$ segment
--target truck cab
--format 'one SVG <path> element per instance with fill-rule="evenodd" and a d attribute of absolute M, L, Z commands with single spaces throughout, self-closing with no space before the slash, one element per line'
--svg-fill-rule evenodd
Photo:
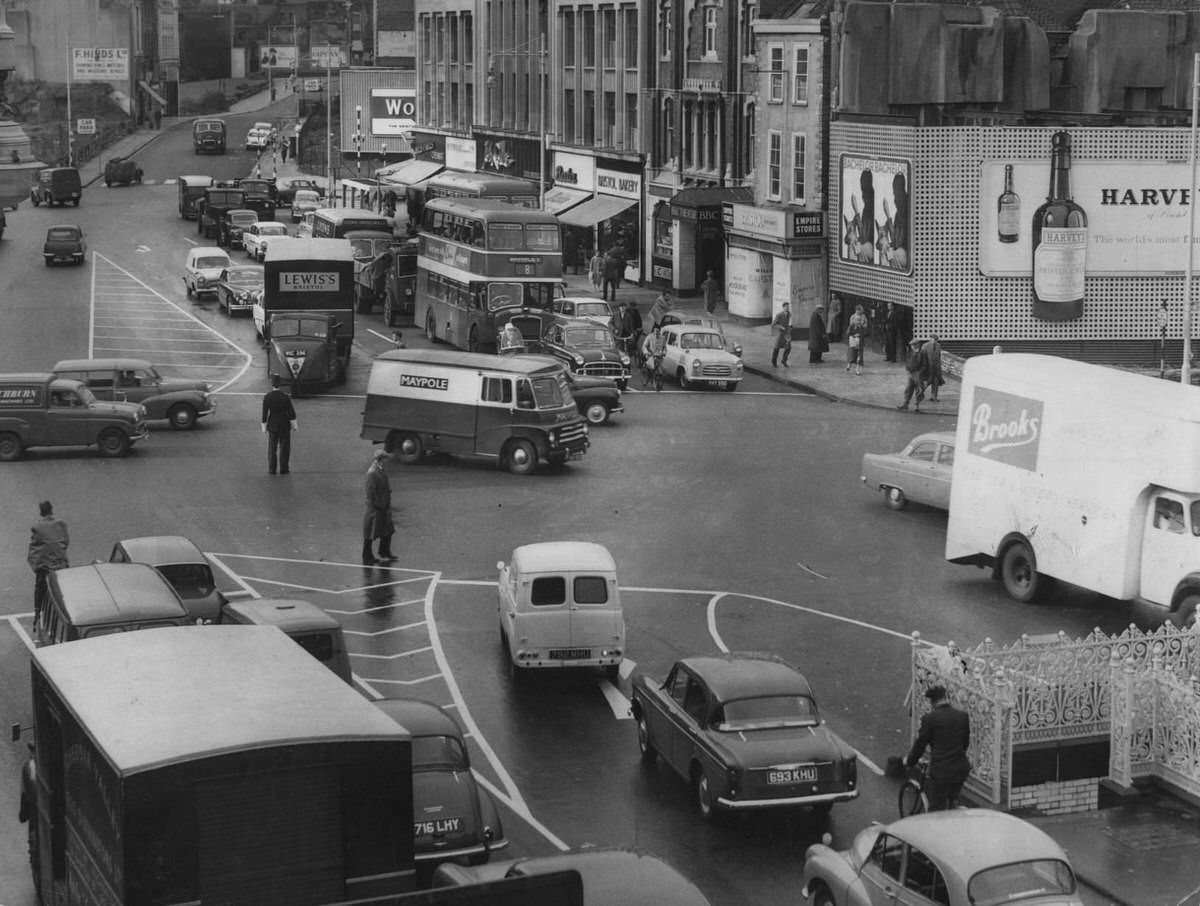
<path fill-rule="evenodd" d="M 291 386 L 293 394 L 327 388 L 345 381 L 350 353 L 350 345 L 342 342 L 342 322 L 337 314 L 326 312 L 282 312 L 273 316 L 270 323 L 268 345 L 268 374 L 279 374 L 282 384 Z"/>

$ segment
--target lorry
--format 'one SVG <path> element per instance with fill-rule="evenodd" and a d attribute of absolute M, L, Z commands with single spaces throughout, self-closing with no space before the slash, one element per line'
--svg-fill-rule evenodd
<path fill-rule="evenodd" d="M 206 175 L 188 174 L 177 177 L 178 195 L 178 208 L 181 218 L 188 220 L 197 219 L 197 203 L 204 198 L 205 191 L 213 185 L 213 177 Z"/>
<path fill-rule="evenodd" d="M 588 425 L 578 410 L 560 365 L 543 357 L 515 355 L 502 357 L 461 351 L 396 349 L 375 358 L 368 380 L 361 437 L 382 444 L 404 464 L 416 464 L 432 453 L 490 457 L 513 473 L 530 474 L 544 461 L 556 466 L 583 456 L 589 446 Z"/>
<path fill-rule="evenodd" d="M 1044 355 L 1001 353 L 970 358 L 964 366 L 951 486 L 945 557 L 952 562 L 990 568 L 1010 596 L 1023 603 L 1040 599 L 1057 579 L 1133 605 L 1137 619 L 1151 624 L 1169 620 L 1181 626 L 1194 625 L 1200 598 L 1200 389 L 1112 368 Z"/>
<path fill-rule="evenodd" d="M 40 902 L 57 906 L 160 906 L 183 903 L 304 906 L 402 894 L 415 888 L 410 734 L 274 626 L 183 626 L 108 635 L 35 650 L 31 664 L 34 741 L 32 758 L 22 775 L 21 816 L 29 825 L 30 861 Z"/>
<path fill-rule="evenodd" d="M 222 221 L 228 211 L 245 207 L 245 193 L 239 188 L 218 184 L 205 189 L 203 197 L 197 200 L 195 204 L 197 215 L 197 232 L 205 238 L 215 238 L 219 235 Z"/>
<path fill-rule="evenodd" d="M 238 186 L 244 193 L 245 207 L 254 211 L 257 215 L 259 221 L 274 221 L 276 217 L 277 191 L 275 178 L 247 177 L 236 181 Z"/>

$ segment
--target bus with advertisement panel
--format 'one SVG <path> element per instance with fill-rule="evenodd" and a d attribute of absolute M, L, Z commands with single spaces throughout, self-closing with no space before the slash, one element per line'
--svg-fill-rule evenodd
<path fill-rule="evenodd" d="M 563 296 L 561 229 L 554 214 L 497 201 L 439 198 L 425 204 L 418 239 L 414 324 L 423 327 L 430 341 L 443 341 L 471 351 L 494 351 L 496 346 L 496 313 L 509 308 L 551 309 L 555 298 Z"/>
<path fill-rule="evenodd" d="M 382 231 L 390 234 L 394 233 L 392 220 L 385 216 L 362 208 L 322 208 L 314 213 L 312 225 L 312 238 L 344 238 L 348 232 L 360 230 Z"/>

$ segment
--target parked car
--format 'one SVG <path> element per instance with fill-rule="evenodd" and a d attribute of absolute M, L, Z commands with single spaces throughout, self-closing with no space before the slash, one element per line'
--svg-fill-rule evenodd
<path fill-rule="evenodd" d="M 82 185 L 78 169 L 71 167 L 53 167 L 40 170 L 35 177 L 31 187 L 31 201 L 35 207 L 42 203 L 52 206 L 70 203 L 76 207 L 80 204 Z"/>
<path fill-rule="evenodd" d="M 242 244 L 247 256 L 260 262 L 264 261 L 267 247 L 272 237 L 289 237 L 288 229 L 284 224 L 276 221 L 261 221 L 249 225 L 242 234 Z"/>
<path fill-rule="evenodd" d="M 611 329 L 614 315 L 612 306 L 605 300 L 592 297 L 573 297 L 569 296 L 556 298 L 553 304 L 553 311 L 568 317 L 583 318 L 589 318 L 599 321 Z"/>
<path fill-rule="evenodd" d="M 141 183 L 143 178 L 143 170 L 132 158 L 114 157 L 105 162 L 104 177 L 105 185 L 110 187 L 115 184 L 128 185 L 134 182 Z"/>
<path fill-rule="evenodd" d="M 614 559 L 606 548 L 593 542 L 557 541 L 522 545 L 513 550 L 509 563 L 498 562 L 498 608 L 501 640 L 515 677 L 529 669 L 556 669 L 578 667 L 602 667 L 610 680 L 616 680 L 625 649 L 625 628 Z"/>
<path fill-rule="evenodd" d="M 250 312 L 256 300 L 261 297 L 264 285 L 264 268 L 253 265 L 237 265 L 223 269 L 216 284 L 216 293 L 219 306 L 228 314 L 240 311 Z"/>
<path fill-rule="evenodd" d="M 708 384 L 731 392 L 735 390 L 743 375 L 743 364 L 740 358 L 727 350 L 724 337 L 719 331 L 705 327 L 678 324 L 664 327 L 661 332 L 665 338 L 665 352 L 661 366 L 664 374 L 677 380 L 681 388 L 687 389 L 700 384 Z"/>
<path fill-rule="evenodd" d="M 826 814 L 834 804 L 858 797 L 856 751 L 826 726 L 807 678 L 787 662 L 770 654 L 746 653 L 689 657 L 676 662 L 663 681 L 642 673 L 635 675 L 632 686 L 632 707 L 642 759 L 652 763 L 660 754 L 668 766 L 692 785 L 701 816 L 710 821 L 725 812 L 806 805 Z"/>
<path fill-rule="evenodd" d="M 217 587 L 212 568 L 207 558 L 191 540 L 183 536 L 150 536 L 117 541 L 108 559 L 114 563 L 142 563 L 154 568 L 171 586 L 179 597 L 190 618 L 198 622 L 214 623 L 219 620 L 222 608 L 227 599 Z"/>
<path fill-rule="evenodd" d="M 307 214 L 311 214 L 323 206 L 323 202 L 316 191 L 305 189 L 295 191 L 291 204 L 291 219 L 294 224 L 303 220 Z M 311 217 L 309 224 L 311 232 Z"/>
<path fill-rule="evenodd" d="M 60 262 L 79 264 L 83 264 L 86 256 L 86 244 L 83 232 L 80 226 L 72 224 L 59 224 L 48 228 L 43 247 L 43 257 L 47 267 Z"/>
<path fill-rule="evenodd" d="M 144 406 L 134 403 L 99 401 L 82 382 L 58 377 L 50 373 L 0 375 L 0 462 L 19 459 L 26 448 L 46 446 L 96 446 L 102 457 L 119 457 L 126 455 L 133 444 L 147 437 Z"/>
<path fill-rule="evenodd" d="M 617 348 L 615 338 L 608 327 L 590 318 L 571 318 L 559 315 L 543 318 L 543 329 L 541 337 L 541 351 L 554 356 L 570 370 L 579 373 L 613 379 L 622 390 L 626 389 L 630 374 L 630 357 Z"/>
<path fill-rule="evenodd" d="M 944 906 L 1004 906 L 1017 903 L 1027 906 L 1081 906 L 1084 902 L 1066 852 L 1044 832 L 1011 814 L 987 809 L 958 809 L 911 816 L 886 824 L 874 823 L 857 834 L 847 850 L 839 852 L 824 843 L 811 845 L 805 854 L 803 900 L 816 906 L 891 906 L 902 903 L 940 904 Z"/>
<path fill-rule="evenodd" d="M 880 454 L 868 453 L 863 455 L 861 481 L 870 489 L 883 491 L 886 505 L 893 510 L 901 510 L 911 501 L 944 510 L 949 509 L 952 470 L 955 450 L 955 435 L 951 432 L 934 432 L 919 435 L 912 439 L 904 449 L 897 453 Z"/>
<path fill-rule="evenodd" d="M 139 403 L 145 408 L 145 418 L 152 420 L 167 420 L 176 429 L 194 428 L 198 419 L 215 413 L 216 402 L 211 393 L 211 385 L 203 381 L 164 378 L 149 361 L 130 358 L 97 358 L 59 361 L 53 369 L 58 376 L 82 380 L 97 399 Z"/>
<path fill-rule="evenodd" d="M 190 249 L 187 254 L 183 279 L 188 298 L 198 298 L 203 294 L 217 295 L 216 285 L 222 272 L 231 265 L 230 258 L 224 250 L 218 247 L 207 247 L 199 246 Z"/>
<path fill-rule="evenodd" d="M 249 226 L 259 221 L 256 211 L 246 208 L 235 208 L 227 211 L 221 219 L 218 230 L 218 245 L 232 249 L 242 247 L 244 233 Z"/>
<path fill-rule="evenodd" d="M 292 205 L 295 194 L 300 190 L 312 191 L 320 198 L 323 194 L 323 189 L 315 180 L 305 177 L 293 177 L 282 182 L 277 188 L 277 200 L 280 205 Z"/>
<path fill-rule="evenodd" d="M 656 906 L 710 906 L 709 901 L 695 885 L 665 861 L 651 854 L 634 850 L 595 847 L 545 856 L 502 861 L 471 868 L 444 863 L 433 873 L 433 887 L 455 887 L 509 878 L 528 877 L 555 872 L 575 871 L 581 876 L 585 906 L 636 906 L 641 903 Z"/>
<path fill-rule="evenodd" d="M 376 707 L 406 729 L 412 737 L 412 767 L 414 839 L 414 856 L 418 864 L 445 862 L 476 865 L 488 862 L 493 851 L 507 847 L 497 806 L 491 795 L 479 787 L 471 770 L 469 754 L 462 730 L 453 717 L 435 703 L 409 698 L 374 700 Z"/>
<path fill-rule="evenodd" d="M 725 337 L 721 320 L 709 314 L 692 312 L 679 309 L 671 309 L 662 314 L 660 325 L 667 326 L 674 324 L 680 324 L 710 328 L 720 333 L 725 341 L 725 348 L 734 355 L 741 357 L 743 353 L 743 349 L 741 345 Z"/>
<path fill-rule="evenodd" d="M 563 373 L 575 400 L 578 411 L 585 416 L 590 425 L 600 425 L 606 423 L 613 413 L 624 412 L 624 408 L 621 402 L 621 391 L 616 382 L 611 379 L 580 374 L 575 374 L 564 368 Z"/>

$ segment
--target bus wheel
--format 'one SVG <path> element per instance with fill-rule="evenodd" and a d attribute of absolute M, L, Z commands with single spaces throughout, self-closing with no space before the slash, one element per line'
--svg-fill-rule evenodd
<path fill-rule="evenodd" d="M 511 441 L 505 451 L 504 460 L 506 466 L 511 473 L 523 475 L 530 474 L 536 469 L 538 462 L 537 451 L 533 444 L 527 440 L 521 439 Z"/>
<path fill-rule="evenodd" d="M 423 445 L 419 436 L 414 433 L 404 433 L 397 436 L 393 442 L 393 451 L 399 461 L 406 465 L 412 465 L 420 462 L 424 454 Z"/>
<path fill-rule="evenodd" d="M 438 340 L 436 333 L 434 315 L 431 310 L 427 315 L 425 327 L 426 338 L 431 342 L 437 342 Z"/>
<path fill-rule="evenodd" d="M 480 352 L 480 346 L 478 330 L 476 326 L 472 326 L 469 333 L 467 349 L 471 352 Z"/>

